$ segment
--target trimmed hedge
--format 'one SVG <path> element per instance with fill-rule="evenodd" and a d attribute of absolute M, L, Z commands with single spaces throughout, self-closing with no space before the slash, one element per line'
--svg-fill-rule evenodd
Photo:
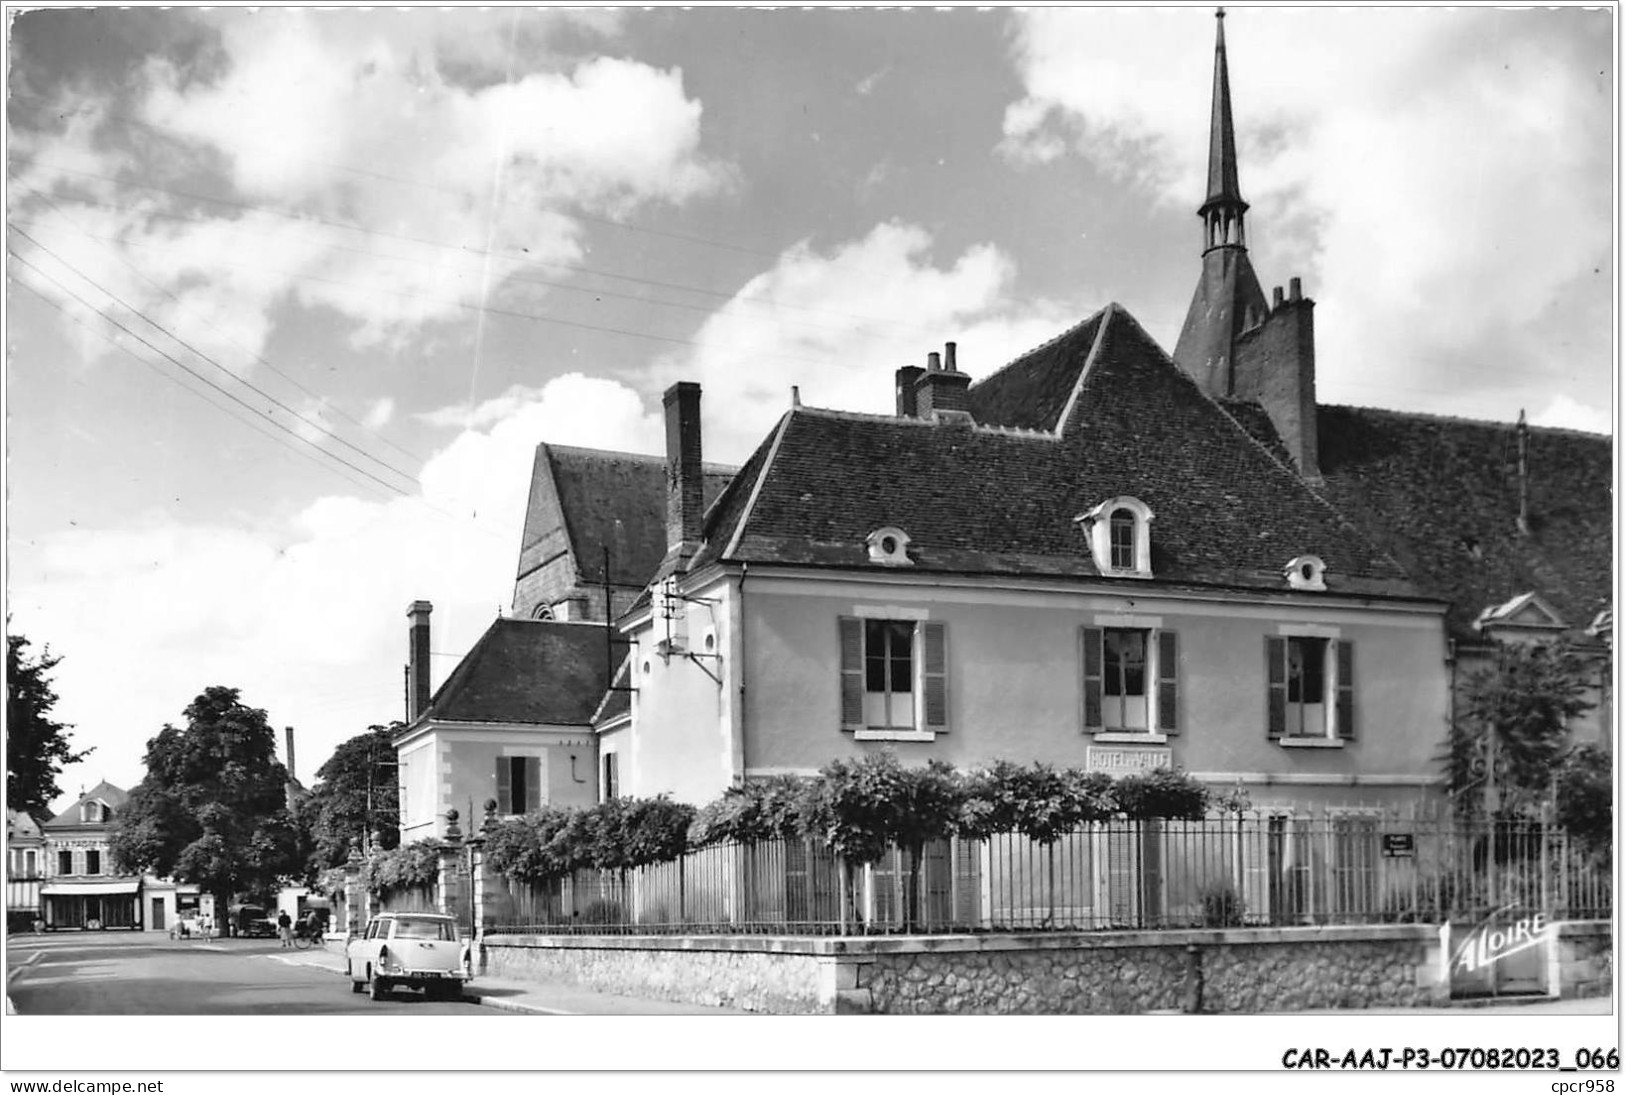
<path fill-rule="evenodd" d="M 1111 819 L 1201 819 L 1213 801 L 1208 789 L 1183 772 L 1165 769 L 1114 780 L 1103 773 L 1003 762 L 967 774 L 937 760 L 920 767 L 903 767 L 887 750 L 855 759 L 837 759 L 811 778 L 776 777 L 731 788 L 700 810 L 662 796 L 652 799 L 618 798 L 584 809 L 549 808 L 486 827 L 485 863 L 492 869 L 518 879 L 534 881 L 563 875 L 580 868 L 625 869 L 674 859 L 689 849 L 718 844 L 807 837 L 822 840 L 838 855 L 854 863 L 873 862 L 892 844 L 910 847 L 956 835 L 980 839 L 999 832 L 1016 832 L 1045 845 L 1086 823 Z"/>

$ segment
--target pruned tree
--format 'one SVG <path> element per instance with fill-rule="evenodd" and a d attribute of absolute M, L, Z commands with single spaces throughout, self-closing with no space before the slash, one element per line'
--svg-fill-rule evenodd
<path fill-rule="evenodd" d="M 126 872 L 148 871 L 198 885 L 215 896 L 219 907 L 225 907 L 239 892 L 266 893 L 284 878 L 302 873 L 299 832 L 285 804 L 286 769 L 275 757 L 275 737 L 263 711 L 241 704 L 238 689 L 217 686 L 206 689 L 185 708 L 185 728 L 167 725 L 148 743 L 145 760 L 148 775 L 132 790 L 128 804 L 114 823 L 110 846 L 114 861 Z"/>
<path fill-rule="evenodd" d="M 74 751 L 69 742 L 69 726 L 51 717 L 58 697 L 50 681 L 50 672 L 62 660 L 47 647 L 37 656 L 29 655 L 29 639 L 20 635 L 7 635 L 7 716 L 6 737 L 8 806 L 44 821 L 50 817 L 49 804 L 62 793 L 56 781 L 64 768 L 85 758 L 93 749 Z"/>

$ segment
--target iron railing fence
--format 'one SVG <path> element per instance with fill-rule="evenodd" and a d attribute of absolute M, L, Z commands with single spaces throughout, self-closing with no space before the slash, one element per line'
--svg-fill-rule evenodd
<path fill-rule="evenodd" d="M 1475 919 L 1510 905 L 1564 919 L 1608 917 L 1613 907 L 1609 856 L 1541 823 L 1476 823 L 1363 815 L 1317 817 L 1284 815 L 1236 815 L 1201 821 L 1117 821 L 1088 825 L 1044 845 L 1014 833 L 928 843 L 917 856 L 894 846 L 873 865 L 846 864 L 817 840 L 778 840 L 707 847 L 657 865 L 617 871 L 583 870 L 533 884 L 496 876 L 487 886 L 486 930 L 540 933 L 706 933 L 847 934 L 871 932 L 943 933 L 1393 923 Z"/>

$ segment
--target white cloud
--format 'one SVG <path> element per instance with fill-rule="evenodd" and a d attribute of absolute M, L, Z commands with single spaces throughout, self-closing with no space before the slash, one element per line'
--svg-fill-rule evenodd
<path fill-rule="evenodd" d="M 475 409 L 482 426 L 462 431 L 424 465 L 419 497 L 382 502 L 328 496 L 306 507 L 284 531 L 288 543 L 226 524 L 179 526 L 159 514 L 122 528 L 52 533 L 13 557 L 9 608 L 17 631 L 49 642 L 65 659 L 55 672 L 60 717 L 79 726 L 79 739 L 100 744 L 96 756 L 67 779 L 138 780 L 144 743 L 207 685 L 242 687 L 245 701 L 267 708 L 276 725 L 296 725 L 305 780 L 338 743 L 374 722 L 400 717 L 406 604 L 420 596 L 436 603 L 434 650 L 460 656 L 509 602 L 535 447 L 540 441 L 659 452 L 661 425 L 633 391 L 612 382 L 570 374 L 504 403 L 500 421 Z M 455 658 L 434 659 L 436 684 L 455 664 Z"/>
<path fill-rule="evenodd" d="M 581 259 L 580 223 L 571 214 L 623 215 L 649 202 L 680 203 L 725 185 L 727 174 L 700 151 L 701 104 L 684 93 L 681 73 L 603 55 L 578 62 L 553 57 L 557 70 L 502 73 L 476 86 L 454 81 L 441 71 L 442 48 L 464 68 L 492 65 L 502 48 L 465 34 L 454 49 L 440 21 L 359 19 L 354 14 L 289 9 L 204 15 L 220 31 L 219 71 L 152 61 L 144 69 L 142 89 L 116 110 L 141 122 L 131 153 L 115 141 L 96 141 L 104 103 L 74 95 L 68 128 L 56 135 L 20 134 L 26 155 L 11 210 L 41 222 L 39 240 L 143 311 L 172 321 L 189 314 L 188 331 L 207 327 L 251 356 L 263 348 L 279 304 L 290 299 L 335 310 L 351 321 L 357 344 L 398 343 L 430 322 L 465 316 L 529 263 L 569 263 Z M 222 176 L 234 208 L 107 181 L 124 170 L 126 179 L 197 194 L 197 174 Z M 485 20 L 482 34 L 507 46 L 507 20 Z M 85 189 L 113 208 L 81 202 Z"/>
<path fill-rule="evenodd" d="M 1587 380 L 1572 389 L 1591 408 L 1606 406 L 1611 355 L 1606 327 L 1577 331 L 1558 313 L 1572 294 L 1608 294 L 1606 279 L 1591 274 L 1611 265 L 1611 59 L 1607 12 L 1245 9 L 1227 21 L 1229 66 L 1253 258 L 1267 287 L 1299 274 L 1316 300 L 1321 389 L 1327 400 L 1446 408 L 1464 386 L 1539 389 L 1580 361 Z M 1069 148 L 1176 208 L 1196 206 L 1204 188 L 1214 23 L 1189 10 L 1043 10 L 1019 15 L 1014 50 L 1027 95 L 1007 109 L 1005 149 L 1012 157 L 1043 161 Z"/>
<path fill-rule="evenodd" d="M 379 430 L 386 426 L 393 420 L 396 407 L 395 400 L 391 397 L 383 397 L 373 402 L 362 419 L 363 425 L 370 430 Z"/>
<path fill-rule="evenodd" d="M 1542 410 L 1532 415 L 1530 421 L 1532 425 L 1573 429 L 1612 436 L 1614 430 L 1614 417 L 1612 413 L 1581 404 L 1566 395 L 1558 395 Z"/>
<path fill-rule="evenodd" d="M 1020 353 L 1056 334 L 1077 317 L 1056 302 L 1025 302 L 1015 307 L 1002 298 L 1015 272 L 1010 260 L 993 246 L 975 245 L 944 263 L 931 255 L 932 236 L 917 226 L 888 221 L 862 237 L 821 253 L 804 242 L 783 253 L 772 268 L 753 279 L 700 327 L 697 350 L 666 359 L 656 371 L 662 381 L 689 379 L 703 384 L 706 459 L 742 462 L 789 405 L 791 385 L 798 386 L 803 403 L 824 407 L 885 413 L 894 409 L 893 376 L 898 366 L 925 363 L 925 355 L 950 340 L 959 343 L 959 367 L 976 378 L 986 376 Z"/>

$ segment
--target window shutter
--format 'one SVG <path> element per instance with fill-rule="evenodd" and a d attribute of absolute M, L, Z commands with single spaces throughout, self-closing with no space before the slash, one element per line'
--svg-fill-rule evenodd
<path fill-rule="evenodd" d="M 540 757 L 528 757 L 524 759 L 526 800 L 524 810 L 528 813 L 539 809 L 542 802 L 542 790 L 540 784 Z"/>
<path fill-rule="evenodd" d="M 948 729 L 946 690 L 946 653 L 945 624 L 940 622 L 924 622 L 921 626 L 923 634 L 923 682 L 925 715 L 924 724 L 925 729 L 945 733 Z"/>
<path fill-rule="evenodd" d="M 1177 634 L 1172 631 L 1160 631 L 1158 635 L 1158 729 L 1168 734 L 1177 734 L 1179 730 L 1177 714 L 1178 694 L 1178 653 Z"/>
<path fill-rule="evenodd" d="M 864 726 L 863 704 L 864 690 L 863 635 L 863 621 L 853 617 L 839 617 L 841 702 L 841 729 L 848 731 L 860 729 Z"/>
<path fill-rule="evenodd" d="M 1336 642 L 1337 670 L 1336 716 L 1338 738 L 1345 740 L 1355 740 L 1353 644 L 1350 640 L 1340 640 Z"/>
<path fill-rule="evenodd" d="M 506 757 L 498 757 L 496 763 L 498 814 L 507 815 L 514 813 L 512 799 L 511 759 Z"/>
<path fill-rule="evenodd" d="M 1267 692 L 1267 733 L 1269 740 L 1277 740 L 1284 736 L 1286 723 L 1287 674 L 1286 670 L 1287 642 L 1285 638 L 1273 636 L 1265 636 L 1265 645 L 1268 687 Z"/>
<path fill-rule="evenodd" d="M 1103 729 L 1102 698 L 1103 666 L 1103 629 L 1084 626 L 1081 630 L 1082 640 L 1084 712 L 1084 730 L 1089 731 Z"/>

